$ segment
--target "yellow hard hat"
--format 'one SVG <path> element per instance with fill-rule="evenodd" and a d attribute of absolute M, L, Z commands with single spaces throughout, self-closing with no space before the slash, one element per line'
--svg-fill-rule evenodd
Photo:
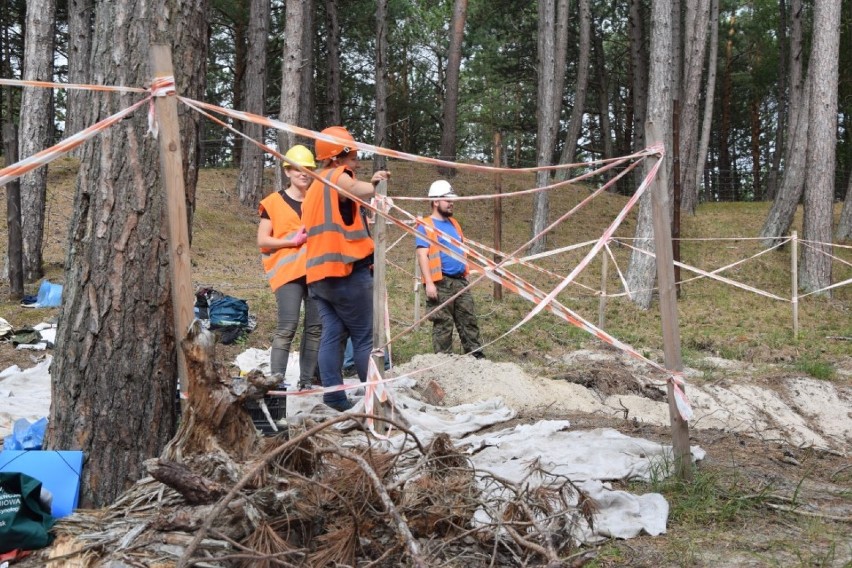
<path fill-rule="evenodd" d="M 306 168 L 314 169 L 316 166 L 313 153 L 308 148 L 303 145 L 294 145 L 288 150 L 284 156 L 293 163 Z M 289 167 L 291 163 L 283 162 L 283 167 Z"/>

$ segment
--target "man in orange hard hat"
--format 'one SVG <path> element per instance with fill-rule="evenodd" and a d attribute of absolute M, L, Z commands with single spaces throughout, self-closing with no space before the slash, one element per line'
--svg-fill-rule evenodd
<path fill-rule="evenodd" d="M 338 141 L 316 140 L 316 158 L 323 162 L 318 173 L 323 181 L 315 180 L 309 189 L 303 205 L 303 219 L 307 232 L 307 280 L 310 296 L 316 300 L 322 323 L 322 331 L 318 358 L 320 375 L 324 387 L 341 385 L 342 343 L 347 332 L 352 339 L 356 370 L 362 382 L 366 381 L 369 360 L 372 349 L 373 292 L 372 269 L 374 247 L 360 205 L 339 193 L 331 183 L 365 201 L 374 195 L 376 184 L 391 177 L 388 171 L 377 171 L 368 183 L 355 178 L 358 159 L 353 137 L 341 125 L 324 129 L 321 133 L 335 137 Z M 344 391 L 324 393 L 323 399 L 326 404 L 339 411 L 347 410 L 353 406 Z"/>

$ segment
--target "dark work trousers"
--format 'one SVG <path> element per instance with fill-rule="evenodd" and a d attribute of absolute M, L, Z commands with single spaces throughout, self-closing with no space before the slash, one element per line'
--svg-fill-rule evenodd
<path fill-rule="evenodd" d="M 311 384 L 316 368 L 321 332 L 320 316 L 315 301 L 309 297 L 306 283 L 303 278 L 283 285 L 274 291 L 277 304 L 277 324 L 271 348 L 271 372 L 285 375 L 288 363 L 291 346 L 299 323 L 300 311 L 303 301 L 305 306 L 304 325 L 300 350 L 300 384 Z"/>
<path fill-rule="evenodd" d="M 352 340 L 355 366 L 359 377 L 362 382 L 366 381 L 370 355 L 372 350 L 373 320 L 373 279 L 369 267 L 356 267 L 348 277 L 328 278 L 309 284 L 309 292 L 316 301 L 322 324 L 322 332 L 319 349 L 319 365 L 320 375 L 324 388 L 343 384 L 341 373 L 343 351 L 341 347 L 347 333 Z M 347 398 L 344 391 L 323 394 L 324 403 L 339 404 Z"/>
<path fill-rule="evenodd" d="M 469 353 L 481 347 L 479 331 L 473 297 L 468 289 L 446 306 L 432 315 L 430 319 L 433 323 L 432 336 L 433 350 L 437 353 L 453 353 L 453 329 L 454 325 L 458 332 L 464 353 Z M 435 284 L 438 296 L 437 300 L 427 299 L 427 307 L 430 311 L 468 285 L 467 278 L 449 278 L 445 276 Z"/>

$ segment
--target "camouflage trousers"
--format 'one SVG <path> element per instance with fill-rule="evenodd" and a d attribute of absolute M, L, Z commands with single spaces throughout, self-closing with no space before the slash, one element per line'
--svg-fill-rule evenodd
<path fill-rule="evenodd" d="M 433 323 L 432 336 L 433 350 L 437 353 L 453 353 L 453 329 L 454 325 L 458 332 L 464 353 L 468 353 L 480 347 L 480 334 L 475 309 L 473 297 L 469 289 L 457 297 L 446 306 L 435 313 L 429 318 Z M 445 277 L 436 283 L 438 297 L 436 301 L 427 298 L 427 307 L 430 311 L 468 285 L 467 279 L 461 278 L 449 278 Z"/>

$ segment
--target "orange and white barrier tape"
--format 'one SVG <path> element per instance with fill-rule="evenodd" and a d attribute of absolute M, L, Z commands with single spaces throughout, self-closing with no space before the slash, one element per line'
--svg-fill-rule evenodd
<path fill-rule="evenodd" d="M 16 179 L 37 168 L 47 164 L 74 149 L 124 118 L 146 103 L 150 98 L 150 96 L 73 135 L 53 146 L 8 166 L 0 170 L 0 187 Z"/>
<path fill-rule="evenodd" d="M 32 87 L 37 87 L 59 89 L 84 90 L 106 92 L 141 93 L 147 93 L 148 89 L 137 87 L 111 86 L 84 84 L 61 83 L 29 80 L 0 79 L 0 85 L 9 86 Z"/>

